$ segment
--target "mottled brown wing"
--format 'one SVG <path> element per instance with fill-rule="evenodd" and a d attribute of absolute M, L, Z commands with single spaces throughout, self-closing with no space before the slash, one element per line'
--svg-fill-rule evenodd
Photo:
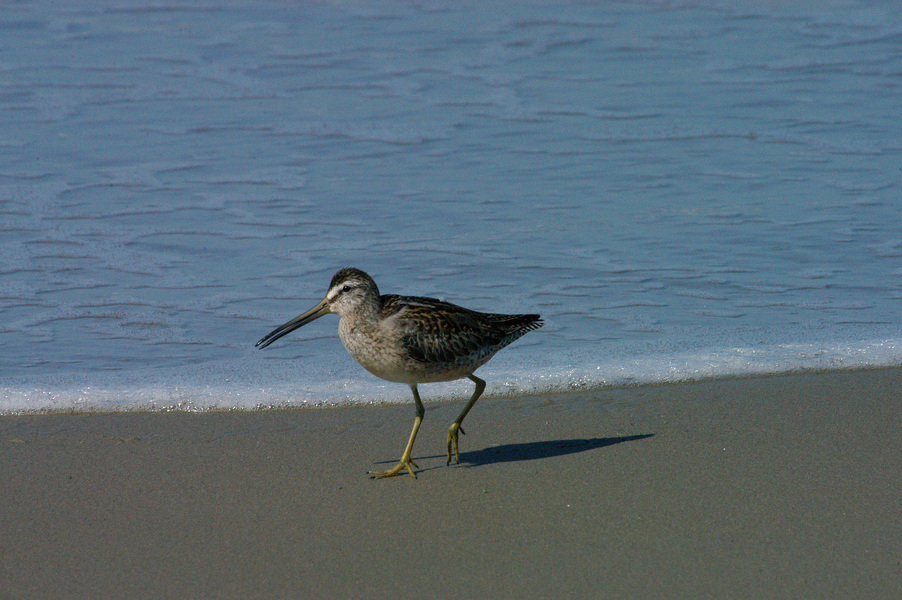
<path fill-rule="evenodd" d="M 448 364 L 478 362 L 482 357 L 489 356 L 527 332 L 542 326 L 539 315 L 505 315 L 481 313 L 460 307 L 456 305 L 429 298 L 415 297 L 386 297 L 391 299 L 383 305 L 399 313 L 399 325 L 403 333 L 402 342 L 410 358 L 424 364 Z"/>

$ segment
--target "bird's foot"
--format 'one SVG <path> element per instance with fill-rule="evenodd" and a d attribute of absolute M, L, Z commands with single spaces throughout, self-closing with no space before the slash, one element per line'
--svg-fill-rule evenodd
<path fill-rule="evenodd" d="M 460 460 L 459 457 L 458 432 L 465 434 L 465 432 L 459 423 L 455 422 L 450 427 L 448 432 L 447 443 L 448 454 L 447 457 L 447 464 L 450 465 L 452 461 L 452 449 L 456 461 L 459 465 Z"/>
<path fill-rule="evenodd" d="M 419 468 L 417 464 L 411 459 L 402 457 L 398 464 L 391 469 L 383 471 L 372 471 L 368 472 L 371 478 L 382 478 L 394 476 L 404 469 L 406 469 L 412 477 L 416 478 L 414 468 Z"/>

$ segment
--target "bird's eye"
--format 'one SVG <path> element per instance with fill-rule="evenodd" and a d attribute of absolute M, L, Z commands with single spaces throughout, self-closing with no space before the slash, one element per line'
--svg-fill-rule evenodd
<path fill-rule="evenodd" d="M 346 293 L 350 291 L 352 289 L 351 286 L 347 285 L 345 285 L 341 290 L 342 293 Z"/>

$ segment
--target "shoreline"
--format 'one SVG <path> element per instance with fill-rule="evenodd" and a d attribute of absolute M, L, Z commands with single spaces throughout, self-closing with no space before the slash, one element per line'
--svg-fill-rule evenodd
<path fill-rule="evenodd" d="M 369 480 L 366 471 L 395 463 L 403 448 L 414 416 L 412 404 L 231 410 L 0 415 L 0 598 L 182 597 L 455 598 L 463 594 L 496 598 L 827 597 L 898 598 L 902 593 L 902 470 L 898 456 L 902 441 L 902 368 L 878 368 L 716 379 L 667 384 L 633 385 L 534 397 L 481 399 L 466 420 L 459 466 L 445 467 L 445 432 L 463 403 L 429 403 L 413 456 L 421 468 L 416 477 Z"/>
<path fill-rule="evenodd" d="M 189 400 L 180 400 L 171 406 L 152 401 L 152 406 L 112 408 L 108 407 L 92 407 L 81 409 L 70 407 L 0 411 L 0 418 L 28 416 L 79 415 L 108 415 L 126 413 L 132 414 L 147 413 L 153 414 L 174 413 L 202 414 L 209 413 L 254 413 L 270 411 L 284 411 L 316 409 L 372 408 L 391 406 L 413 406 L 413 402 L 408 393 L 400 396 L 401 400 L 395 401 L 365 400 L 308 402 L 297 404 L 260 404 L 248 407 L 240 406 L 225 407 L 200 405 L 196 406 Z M 515 394 L 492 392 L 490 384 L 478 401 L 503 401 L 515 399 L 531 399 L 553 397 L 565 397 L 571 395 L 602 394 L 609 391 L 709 383 L 720 381 L 738 381 L 809 375 L 822 375 L 893 370 L 902 370 L 902 365 L 882 365 L 854 366 L 838 368 L 798 368 L 785 371 L 702 376 L 697 378 L 685 378 L 676 380 L 623 382 L 598 385 L 593 384 L 577 385 L 570 389 L 551 390 Z M 468 392 L 452 393 L 447 390 L 437 395 L 426 392 L 422 400 L 427 407 L 459 403 Z M 49 389 L 40 389 L 39 393 L 53 394 Z M 450 382 L 441 382 L 437 385 L 446 385 Z M 400 389 L 406 385 L 397 384 Z M 437 384 L 422 384 L 431 386 Z"/>

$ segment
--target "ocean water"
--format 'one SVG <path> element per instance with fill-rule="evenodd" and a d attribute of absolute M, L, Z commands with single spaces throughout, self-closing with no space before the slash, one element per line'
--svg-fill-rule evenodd
<path fill-rule="evenodd" d="M 248 408 L 358 402 L 410 402 L 408 387 L 375 379 L 346 354 L 337 336 L 337 317 L 324 317 L 260 352 L 254 342 L 321 299 L 336 269 L 353 265 L 371 273 L 383 292 L 433 296 L 487 312 L 541 312 L 547 326 L 515 342 L 479 371 L 493 396 L 772 372 L 902 364 L 902 17 L 893 2 L 420 2 L 31 2 L 5 5 L 0 22 L 0 411 Z M 466 381 L 422 386 L 425 400 L 466 396 L 473 385 Z"/>

